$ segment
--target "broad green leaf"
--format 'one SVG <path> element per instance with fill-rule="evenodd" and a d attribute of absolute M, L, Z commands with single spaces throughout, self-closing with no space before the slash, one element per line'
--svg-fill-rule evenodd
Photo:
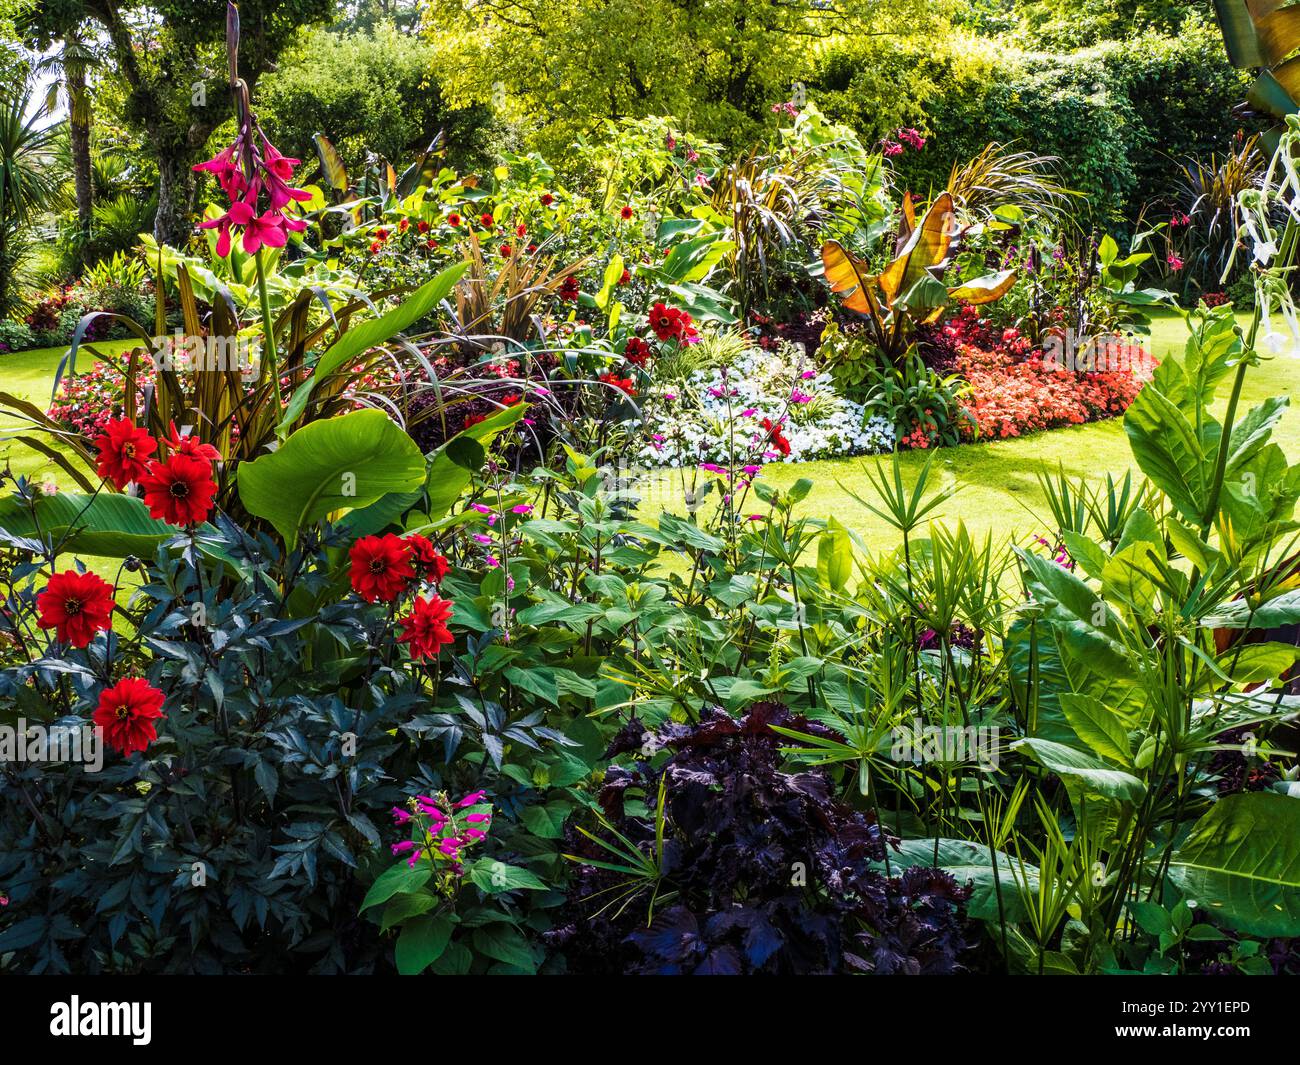
<path fill-rule="evenodd" d="M 394 896 L 384 908 L 380 931 L 385 932 L 411 918 L 425 914 L 439 904 L 439 897 L 430 892 L 421 891 L 417 893 L 400 893 Z"/>
<path fill-rule="evenodd" d="M 390 867 L 381 874 L 371 886 L 360 907 L 361 911 L 384 902 L 399 894 L 412 894 L 419 891 L 431 878 L 431 871 L 422 864 L 413 869 L 403 862 Z"/>
<path fill-rule="evenodd" d="M 470 864 L 467 869 L 467 877 L 486 894 L 495 894 L 515 890 L 532 890 L 543 891 L 548 890 L 548 885 L 529 870 L 493 859 L 481 858 Z"/>
<path fill-rule="evenodd" d="M 493 924 L 476 929 L 473 933 L 472 940 L 474 948 L 481 954 L 499 961 L 512 968 L 528 973 L 533 973 L 536 969 L 536 962 L 524 936 L 514 927 L 501 924 Z"/>
<path fill-rule="evenodd" d="M 1247 600 L 1238 600 L 1225 604 L 1202 620 L 1202 625 L 1211 628 L 1231 628 L 1272 629 L 1300 622 L 1300 590 L 1290 590 L 1255 606 L 1254 611 Z"/>
<path fill-rule="evenodd" d="M 445 915 L 426 915 L 414 918 L 403 925 L 395 948 L 396 966 L 400 975 L 418 975 L 439 959 L 448 945 L 454 925 L 451 916 Z"/>
<path fill-rule="evenodd" d="M 38 497 L 35 503 L 35 518 L 11 496 L 0 499 L 0 529 L 15 536 L 30 539 L 45 538 L 64 545 L 63 550 L 113 558 L 123 558 L 129 555 L 151 560 L 159 545 L 181 533 L 181 529 L 150 517 L 147 506 L 138 498 L 122 494 L 102 492 L 94 496 L 76 493 L 64 493 Z M 216 528 L 206 523 L 197 527 L 198 548 L 207 556 L 223 562 L 235 573 L 241 568 L 222 551 L 205 539 L 216 535 Z"/>
<path fill-rule="evenodd" d="M 1212 473 L 1212 460 L 1207 458 L 1187 416 L 1154 386 L 1154 382 L 1142 389 L 1125 415 L 1124 427 L 1139 467 L 1166 495 L 1183 517 L 1197 525 L 1202 521 L 1207 504 L 1207 485 Z"/>
<path fill-rule="evenodd" d="M 368 506 L 390 492 L 409 492 L 419 487 L 425 477 L 425 461 L 412 439 L 380 410 L 363 410 L 308 424 L 291 435 L 278 450 L 238 466 L 237 477 L 240 499 L 251 514 L 267 519 L 291 547 L 300 531 L 334 512 Z"/>
<path fill-rule="evenodd" d="M 1300 648 L 1289 644 L 1274 642 L 1266 642 L 1229 649 L 1217 659 L 1217 666 L 1237 684 L 1250 684 L 1278 680 L 1294 667 L 1300 656 Z M 1218 680 L 1208 675 L 1205 680 L 1212 685 L 1217 684 Z"/>
<path fill-rule="evenodd" d="M 369 506 L 352 511 L 340 523 L 356 536 L 374 533 L 397 521 L 400 516 L 420 505 L 427 495 L 429 508 L 413 511 L 406 524 L 413 530 L 443 519 L 483 465 L 487 448 L 500 433 L 514 425 L 525 415 L 524 404 L 516 404 L 503 409 L 456 435 L 432 452 L 428 460 L 423 490 L 387 494 Z"/>
<path fill-rule="evenodd" d="M 1101 757 L 1126 765 L 1131 765 L 1132 755 L 1128 731 L 1120 716 L 1096 699 L 1076 693 L 1067 693 L 1060 696 L 1061 706 L 1066 718 L 1080 740 Z"/>
<path fill-rule="evenodd" d="M 1300 935 L 1300 800 L 1269 792 L 1237 794 L 1221 799 L 1198 821 L 1171 861 L 1170 874 L 1182 892 L 1220 923 L 1236 931 L 1252 935 L 1288 937 Z"/>
<path fill-rule="evenodd" d="M 122 494 L 104 492 L 94 496 L 77 493 L 59 493 L 51 496 L 39 496 L 35 503 L 35 520 L 11 495 L 0 500 L 0 528 L 18 536 L 51 538 L 55 544 L 66 539 L 69 550 L 113 557 L 124 557 L 129 554 L 150 559 L 159 544 L 181 532 L 179 528 L 151 518 L 143 500 Z"/>
<path fill-rule="evenodd" d="M 833 516 L 828 519 L 826 529 L 820 537 L 818 547 L 818 574 L 822 581 L 834 592 L 843 592 L 852 574 L 853 564 L 853 545 L 847 529 Z"/>
<path fill-rule="evenodd" d="M 1036 738 L 1026 738 L 1014 742 L 1011 746 L 1016 750 L 1023 749 L 1042 765 L 1067 781 L 1074 780 L 1079 782 L 1088 790 L 1106 798 L 1135 803 L 1145 794 L 1146 787 L 1141 780 L 1131 774 L 1113 767 L 1095 756 L 1052 741 Z"/>

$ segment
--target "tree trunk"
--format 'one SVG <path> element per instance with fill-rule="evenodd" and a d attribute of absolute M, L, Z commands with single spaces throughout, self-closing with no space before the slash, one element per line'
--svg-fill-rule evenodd
<path fill-rule="evenodd" d="M 81 61 L 65 63 L 67 89 L 69 100 L 69 141 L 75 191 L 78 229 L 83 243 L 91 237 L 93 223 L 93 193 L 90 140 L 90 103 L 86 90 L 85 67 Z"/>
<path fill-rule="evenodd" d="M 194 228 L 192 217 L 196 190 L 194 175 L 190 167 L 190 155 L 178 145 L 173 151 L 159 150 L 158 155 L 159 179 L 157 212 L 154 227 L 154 238 L 159 244 L 166 243 L 178 248 L 184 248 Z"/>

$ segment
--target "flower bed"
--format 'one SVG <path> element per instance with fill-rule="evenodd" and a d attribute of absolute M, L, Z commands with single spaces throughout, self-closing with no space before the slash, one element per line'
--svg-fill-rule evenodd
<path fill-rule="evenodd" d="M 1118 369 L 1078 370 L 1066 367 L 1014 329 L 997 330 L 980 321 L 972 308 L 968 308 L 942 327 L 951 366 L 971 387 L 963 402 L 970 419 L 960 427 L 965 439 L 1006 439 L 1048 429 L 1082 424 L 1124 414 L 1150 376 L 1155 363 L 1141 346 L 1131 343 L 1113 343 L 1105 348 L 1106 358 L 1113 360 Z"/>
<path fill-rule="evenodd" d="M 643 462 L 658 466 L 686 466 L 704 462 L 731 464 L 747 460 L 792 462 L 890 451 L 895 443 L 892 427 L 884 419 L 871 416 L 867 408 L 836 393 L 829 373 L 815 369 L 794 345 L 780 343 L 771 351 L 750 347 L 734 364 L 694 372 L 680 391 L 676 387 L 660 387 L 649 398 L 646 415 L 652 437 L 638 455 Z M 770 427 L 780 426 L 775 437 Z"/>

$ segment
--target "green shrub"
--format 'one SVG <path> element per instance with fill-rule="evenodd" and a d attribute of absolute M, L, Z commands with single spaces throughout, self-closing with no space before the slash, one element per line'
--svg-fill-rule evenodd
<path fill-rule="evenodd" d="M 902 184 L 920 193 L 943 188 L 952 164 L 975 156 L 991 138 L 1060 157 L 1065 183 L 1089 196 L 1097 222 L 1134 217 L 1143 203 L 1172 191 L 1176 179 L 1171 159 L 1223 150 L 1237 127 L 1232 110 L 1246 92 L 1243 77 L 1229 66 L 1218 31 L 1211 25 L 1192 19 L 1177 38 L 1149 32 L 1136 40 L 1112 41 L 1070 53 L 1022 50 L 1007 40 L 966 38 L 845 41 L 828 49 L 810 91 L 829 115 L 855 126 L 865 139 L 885 136 L 902 124 L 921 127 L 931 138 L 925 149 L 894 159 Z"/>
<path fill-rule="evenodd" d="M 500 138 L 501 128 L 486 107 L 449 108 L 438 85 L 430 73 L 430 45 L 386 26 L 372 32 L 342 35 L 322 31 L 311 36 L 296 55 L 258 83 L 262 119 L 267 129 L 275 129 L 280 148 L 287 154 L 307 160 L 315 159 L 314 133 L 325 133 L 339 150 L 349 171 L 363 164 L 367 152 L 376 152 L 395 163 L 426 147 L 441 130 L 454 160 L 470 168 L 495 155 L 494 140 Z"/>

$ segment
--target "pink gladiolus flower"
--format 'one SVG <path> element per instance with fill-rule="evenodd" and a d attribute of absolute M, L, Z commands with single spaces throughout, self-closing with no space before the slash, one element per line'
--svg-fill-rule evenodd
<path fill-rule="evenodd" d="M 480 830 L 471 828 L 464 830 L 463 835 L 466 839 L 475 841 L 485 838 L 485 833 Z"/>
<path fill-rule="evenodd" d="M 396 825 L 406 824 L 411 818 L 410 812 L 399 807 L 393 807 L 392 812 Z"/>
<path fill-rule="evenodd" d="M 483 823 L 491 821 L 491 814 L 477 813 L 466 815 L 466 821 L 473 824 Z"/>
<path fill-rule="evenodd" d="M 531 505 L 521 504 L 511 508 L 512 512 L 516 514 L 526 515 L 531 513 L 533 509 Z"/>
<path fill-rule="evenodd" d="M 485 790 L 479 789 L 466 795 L 454 804 L 456 809 L 460 809 L 475 805 L 481 802 L 485 799 L 487 794 Z"/>

